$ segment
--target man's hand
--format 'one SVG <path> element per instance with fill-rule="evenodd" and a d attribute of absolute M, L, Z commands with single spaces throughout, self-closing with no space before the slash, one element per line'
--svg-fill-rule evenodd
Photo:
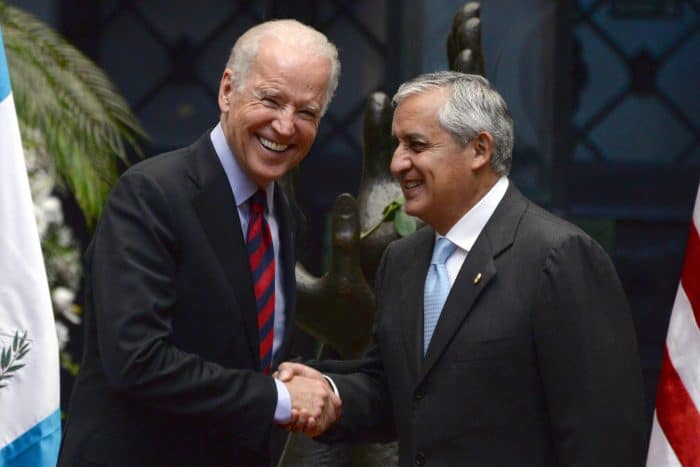
<path fill-rule="evenodd" d="M 325 378 L 322 373 L 308 366 L 298 363 L 284 362 L 279 365 L 278 369 L 275 373 L 274 376 L 281 381 L 286 383 L 292 380 L 293 377 L 300 376 L 307 378 L 314 379 L 319 381 L 326 382 Z"/>
<path fill-rule="evenodd" d="M 330 385 L 320 372 L 304 365 L 292 363 L 282 363 L 279 370 L 274 376 L 286 384 L 290 394 L 292 405 L 292 420 L 284 427 L 295 432 L 303 432 L 312 437 L 320 435 L 339 418 L 342 404 L 340 399 L 332 390 Z"/>

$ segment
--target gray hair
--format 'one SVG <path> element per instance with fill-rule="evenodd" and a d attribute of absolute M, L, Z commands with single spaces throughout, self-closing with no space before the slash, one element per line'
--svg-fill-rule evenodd
<path fill-rule="evenodd" d="M 464 146 L 481 131 L 488 132 L 494 139 L 494 152 L 491 162 L 492 169 L 499 175 L 508 175 L 511 167 L 514 140 L 513 133 L 513 121 L 505 101 L 486 79 L 481 76 L 449 71 L 440 71 L 421 75 L 401 85 L 391 101 L 396 107 L 407 97 L 440 88 L 449 88 L 450 92 L 447 101 L 438 112 L 438 120 L 442 128 L 449 133 Z"/>
<path fill-rule="evenodd" d="M 291 19 L 266 21 L 249 29 L 239 37 L 232 48 L 226 67 L 232 71 L 232 83 L 240 89 L 245 83 L 251 64 L 256 56 L 259 42 L 262 37 L 273 37 L 285 43 L 292 44 L 301 50 L 306 50 L 317 56 L 328 58 L 331 66 L 322 112 L 324 114 L 333 97 L 338 84 L 340 73 L 340 65 L 337 48 L 325 35 L 313 28 Z"/>

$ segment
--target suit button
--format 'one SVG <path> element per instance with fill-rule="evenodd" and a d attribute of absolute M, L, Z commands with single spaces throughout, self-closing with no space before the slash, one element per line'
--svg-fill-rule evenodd
<path fill-rule="evenodd" d="M 418 400 L 422 399 L 425 395 L 425 391 L 423 386 L 420 386 L 416 391 L 414 395 L 414 397 L 417 401 Z"/>
<path fill-rule="evenodd" d="M 422 452 L 418 452 L 415 457 L 415 464 L 419 466 L 421 466 L 425 464 L 425 456 Z"/>

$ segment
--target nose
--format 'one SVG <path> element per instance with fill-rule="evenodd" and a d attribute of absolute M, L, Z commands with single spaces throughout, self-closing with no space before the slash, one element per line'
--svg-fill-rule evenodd
<path fill-rule="evenodd" d="M 292 136 L 295 131 L 294 114 L 293 110 L 288 108 L 280 109 L 277 117 L 272 123 L 273 128 L 279 135 L 284 136 Z"/>
<path fill-rule="evenodd" d="M 411 166 L 411 162 L 406 151 L 403 151 L 399 143 L 393 154 L 392 159 L 390 165 L 390 170 L 394 177 L 398 178 L 400 174 L 409 170 Z"/>

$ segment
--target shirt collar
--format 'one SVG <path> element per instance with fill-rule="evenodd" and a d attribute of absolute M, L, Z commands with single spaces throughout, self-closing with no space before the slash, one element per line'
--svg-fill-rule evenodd
<path fill-rule="evenodd" d="M 481 232 L 505 194 L 509 185 L 509 181 L 506 176 L 502 176 L 492 188 L 449 230 L 445 236 L 462 250 L 469 251 L 473 246 Z M 436 233 L 437 239 L 442 236 Z"/>
<path fill-rule="evenodd" d="M 258 189 L 257 185 L 251 180 L 241 167 L 237 159 L 232 152 L 227 142 L 220 121 L 210 133 L 210 138 L 216 153 L 223 167 L 234 195 L 237 207 L 240 208 Z M 274 181 L 265 187 L 268 213 L 273 214 L 273 207 Z"/>

